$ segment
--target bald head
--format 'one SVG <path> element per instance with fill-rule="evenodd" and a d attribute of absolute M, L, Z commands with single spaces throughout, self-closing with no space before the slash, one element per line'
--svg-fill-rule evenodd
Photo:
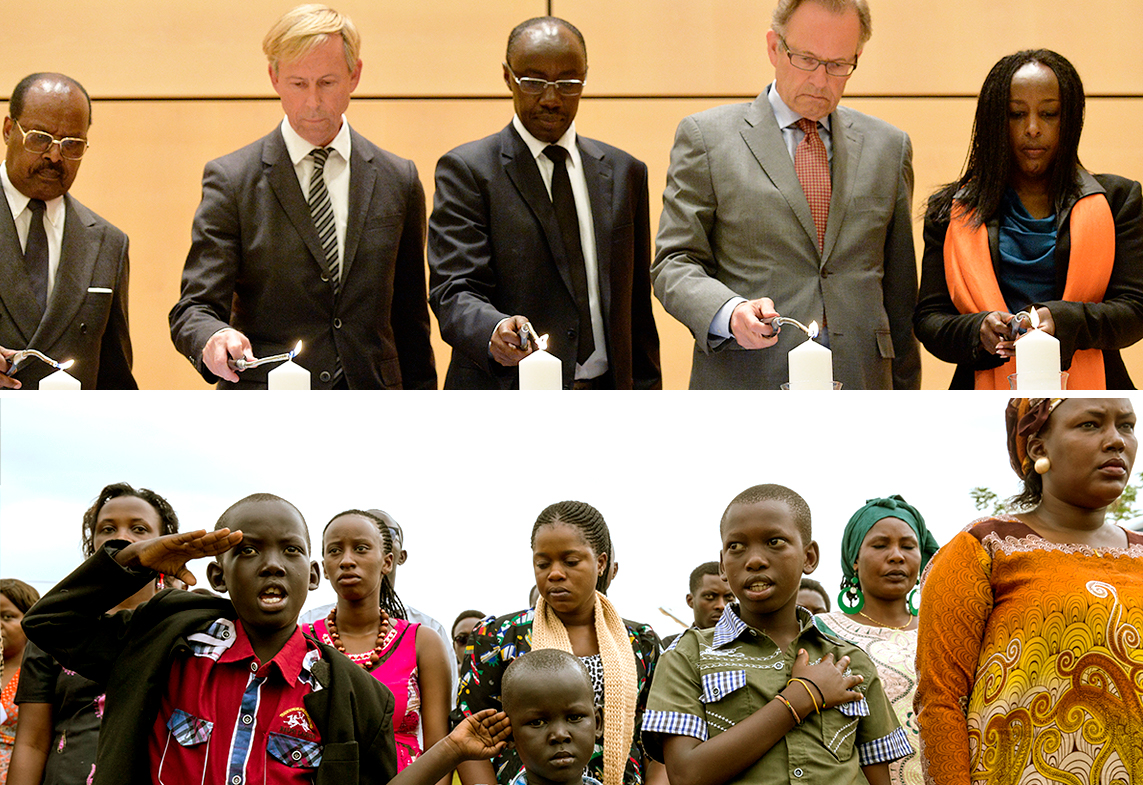
<path fill-rule="evenodd" d="M 9 117 L 18 120 L 22 115 L 27 94 L 33 87 L 48 96 L 55 96 L 65 98 L 71 91 L 75 91 L 82 95 L 87 108 L 87 122 L 90 126 L 92 112 L 90 98 L 85 88 L 76 80 L 64 74 L 48 72 L 30 74 L 23 78 L 16 86 L 12 92 L 9 104 Z"/>

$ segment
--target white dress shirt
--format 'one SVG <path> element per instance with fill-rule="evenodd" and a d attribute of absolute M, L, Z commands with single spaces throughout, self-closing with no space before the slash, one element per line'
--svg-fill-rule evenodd
<path fill-rule="evenodd" d="M 332 149 L 324 167 L 324 176 L 334 215 L 338 248 L 338 257 L 341 264 L 340 270 L 344 271 L 346 234 L 348 223 L 351 139 L 348 121 L 343 114 L 340 131 L 327 146 Z M 316 146 L 305 140 L 292 128 L 287 118 L 282 121 L 281 129 L 287 150 L 293 163 L 304 198 L 308 201 L 310 181 L 314 168 L 314 159 L 309 155 Z"/>
<path fill-rule="evenodd" d="M 48 280 L 47 296 L 49 303 L 54 287 L 54 281 L 60 260 L 66 212 L 63 195 L 50 200 L 45 200 L 44 224 L 48 248 Z M 31 198 L 17 190 L 8 177 L 6 170 L 6 162 L 0 162 L 0 181 L 15 224 L 21 251 L 25 250 L 33 212 L 27 208 Z"/>

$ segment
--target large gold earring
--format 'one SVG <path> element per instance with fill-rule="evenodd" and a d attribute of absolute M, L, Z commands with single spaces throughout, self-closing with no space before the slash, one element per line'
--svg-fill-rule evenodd
<path fill-rule="evenodd" d="M 1051 463 L 1049 458 L 1045 456 L 1035 459 L 1034 466 L 1034 471 L 1039 475 L 1044 475 L 1051 469 Z"/>

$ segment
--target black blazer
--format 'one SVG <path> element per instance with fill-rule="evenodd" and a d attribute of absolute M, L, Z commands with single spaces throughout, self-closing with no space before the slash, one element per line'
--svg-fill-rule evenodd
<path fill-rule="evenodd" d="M 86 389 L 138 389 L 132 374 L 132 350 L 128 324 L 128 240 L 126 235 L 69 195 L 65 195 L 65 220 L 60 259 L 51 297 L 42 319 L 33 305 L 34 297 L 23 266 L 23 256 L 10 208 L 0 187 L 0 345 L 12 349 L 36 348 L 61 363 L 72 358 L 76 363 L 67 371 Z M 50 366 L 31 358 L 20 365 L 14 376 L 28 389 L 37 389 L 41 379 L 55 371 Z"/>
<path fill-rule="evenodd" d="M 442 336 L 454 349 L 444 387 L 455 389 L 504 389 L 518 387 L 518 369 L 502 367 L 489 356 L 488 344 L 496 323 L 517 313 L 529 317 L 539 333 L 551 336 L 548 351 L 562 360 L 565 388 L 574 380 L 579 313 L 575 304 L 566 254 L 552 204 L 535 160 L 511 123 L 499 133 L 457 148 L 443 156 L 437 164 L 434 208 L 429 221 L 430 302 L 439 323 Z M 651 310 L 649 270 L 650 246 L 647 166 L 617 148 L 578 135 L 577 143 L 585 172 L 594 225 L 601 302 L 609 364 L 616 389 L 661 388 L 658 337 Z"/>
<path fill-rule="evenodd" d="M 105 611 L 156 577 L 152 571 L 129 571 L 114 561 L 114 553 L 127 543 L 112 540 L 43 597 L 22 620 L 27 637 L 67 667 L 106 688 L 106 703 L 95 768 L 95 785 L 152 785 L 148 744 L 168 681 L 172 659 L 189 653 L 188 635 L 207 629 L 218 617 L 237 618 L 231 601 L 180 590 L 165 590 L 133 611 L 105 615 Z M 312 671 L 323 688 L 303 698 L 304 706 L 320 732 L 323 755 L 314 781 L 320 785 L 344 785 L 355 782 L 383 785 L 398 773 L 392 727 L 394 696 L 385 686 L 330 646 L 319 644 L 323 655 Z"/>
<path fill-rule="evenodd" d="M 1055 323 L 1055 336 L 1060 340 L 1062 370 L 1069 369 L 1074 351 L 1095 348 L 1103 350 L 1107 389 L 1135 389 L 1118 350 L 1143 339 L 1143 199 L 1139 182 L 1114 175 L 1081 173 L 1081 197 L 1093 193 L 1105 193 L 1115 222 L 1115 260 L 1103 303 L 1070 302 L 1059 299 L 1037 304 L 1049 308 Z M 999 367 L 1005 360 L 980 349 L 980 326 L 988 313 L 960 314 L 951 299 L 945 275 L 943 251 L 948 222 L 926 219 L 924 226 L 924 252 L 918 304 L 914 317 L 915 332 L 925 348 L 939 359 L 958 365 L 949 389 L 972 389 L 975 385 L 975 371 Z M 1056 296 L 1062 298 L 1070 259 L 1070 211 L 1072 203 L 1058 211 L 1057 245 L 1055 250 Z M 986 224 L 994 270 L 999 264 L 999 222 L 997 218 Z"/>
<path fill-rule="evenodd" d="M 436 388 L 436 373 L 430 339 L 424 268 L 425 199 L 414 164 L 382 150 L 351 129 L 349 214 L 340 292 L 335 296 L 321 244 L 279 127 L 268 136 L 206 165 L 203 178 L 203 197 L 194 220 L 191 247 L 184 267 L 180 300 L 170 312 L 171 335 L 177 349 L 187 357 L 208 382 L 218 381 L 203 365 L 201 351 L 212 334 L 229 325 L 248 335 L 256 357 L 286 351 L 302 339 L 303 351 L 296 362 L 311 372 L 313 388 L 329 388 L 338 355 L 350 388 Z M 223 387 L 266 387 L 266 366 L 243 372 L 237 385 L 222 383 Z"/>

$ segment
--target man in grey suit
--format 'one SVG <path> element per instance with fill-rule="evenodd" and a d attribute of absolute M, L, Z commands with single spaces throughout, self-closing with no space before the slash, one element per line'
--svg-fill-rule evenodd
<path fill-rule="evenodd" d="M 775 68 L 775 81 L 752 103 L 719 107 L 685 118 L 678 128 L 672 153 L 652 275 L 655 291 L 667 311 L 689 327 L 696 340 L 690 388 L 775 389 L 788 380 L 787 353 L 806 339 L 800 331 L 788 327 L 777 334 L 769 321 L 779 315 L 822 326 L 822 341 L 832 349 L 834 376 L 847 389 L 919 388 L 920 356 L 910 323 L 918 286 L 910 216 L 913 181 L 911 144 L 905 133 L 879 120 L 837 105 L 872 29 L 866 0 L 780 0 L 767 35 L 768 55 Z"/>
<path fill-rule="evenodd" d="M 35 349 L 60 362 L 75 360 L 68 372 L 86 388 L 137 389 L 131 370 L 132 354 L 127 315 L 128 279 L 128 243 L 126 235 L 68 195 L 87 147 L 87 134 L 91 119 L 91 101 L 81 84 L 62 74 L 38 73 L 24 78 L 12 92 L 8 116 L 3 121 L 3 134 L 7 149 L 0 176 L 0 346 L 0 387 L 27 387 L 33 389 L 55 369 L 36 359 L 26 359 L 12 372 L 9 361 L 16 350 Z"/>
<path fill-rule="evenodd" d="M 324 6 L 306 5 L 291 10 L 273 26 L 263 43 L 271 82 L 280 97 L 287 118 L 265 138 L 205 166 L 202 201 L 194 220 L 191 248 L 184 268 L 181 297 L 170 313 L 171 339 L 208 382 L 221 380 L 219 387 L 266 387 L 267 367 L 236 371 L 234 360 L 281 353 L 302 341 L 304 349 L 296 362 L 311 371 L 311 386 L 316 389 L 437 387 L 430 339 L 424 268 L 425 202 L 414 164 L 380 149 L 348 127 L 344 114 L 361 74 L 360 38 L 350 19 Z"/>

